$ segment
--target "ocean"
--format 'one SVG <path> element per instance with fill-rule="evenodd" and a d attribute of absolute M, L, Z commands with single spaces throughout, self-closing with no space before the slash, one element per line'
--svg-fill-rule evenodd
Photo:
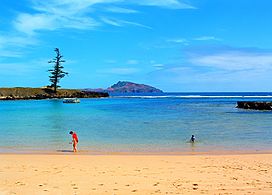
<path fill-rule="evenodd" d="M 166 93 L 162 94 L 117 94 L 109 98 L 93 99 L 82 99 L 80 104 L 65 104 L 60 100 L 32 100 L 0 101 L 0 130 L 1 136 L 0 153 L 11 152 L 68 152 L 72 149 L 69 131 L 74 130 L 78 134 L 79 140 L 78 150 L 92 153 L 123 152 L 137 152 L 141 153 L 166 152 L 187 152 L 194 151 L 198 152 L 221 151 L 263 151 L 272 150 L 272 111 L 245 110 L 236 108 L 236 102 L 241 100 L 252 101 L 272 101 L 272 93 Z M 192 134 L 196 136 L 196 142 L 192 144 L 188 142 Z"/>

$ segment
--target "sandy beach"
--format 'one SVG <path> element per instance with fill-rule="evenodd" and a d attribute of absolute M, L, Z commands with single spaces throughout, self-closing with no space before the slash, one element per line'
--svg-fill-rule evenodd
<path fill-rule="evenodd" d="M 263 194 L 272 194 L 272 154 L 250 154 L 228 155 L 185 155 L 181 156 L 169 155 L 72 155 L 60 155 L 52 154 L 48 155 L 30 154 L 0 154 L 0 195 L 21 194 L 55 194 L 53 195 L 70 194 Z"/>

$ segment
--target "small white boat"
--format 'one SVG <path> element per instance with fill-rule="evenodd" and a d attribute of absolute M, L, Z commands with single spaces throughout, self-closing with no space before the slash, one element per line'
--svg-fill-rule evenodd
<path fill-rule="evenodd" d="M 63 103 L 80 103 L 80 99 L 76 98 L 64 98 L 63 101 Z"/>

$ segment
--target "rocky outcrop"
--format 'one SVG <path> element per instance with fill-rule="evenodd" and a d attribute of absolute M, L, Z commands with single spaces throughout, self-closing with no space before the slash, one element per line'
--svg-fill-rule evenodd
<path fill-rule="evenodd" d="M 248 101 L 238 101 L 237 104 L 237 108 L 247 109 L 260 110 L 272 110 L 272 102 L 264 102 Z"/>
<path fill-rule="evenodd" d="M 69 89 L 60 89 L 55 95 L 52 90 L 48 88 L 0 88 L 0 100 L 22 100 L 41 99 L 62 98 L 92 98 L 109 97 L 109 93 L 97 92 L 85 91 Z"/>

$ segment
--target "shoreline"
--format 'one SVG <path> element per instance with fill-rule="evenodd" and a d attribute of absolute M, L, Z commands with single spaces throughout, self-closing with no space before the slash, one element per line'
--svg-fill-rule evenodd
<path fill-rule="evenodd" d="M 16 151 L 10 152 L 0 151 L 0 156 L 5 155 L 73 155 L 94 156 L 202 156 L 209 155 L 213 156 L 232 155 L 249 155 L 268 154 L 272 154 L 272 150 L 229 150 L 197 151 L 193 151 L 171 152 L 125 152 L 115 151 L 117 152 L 111 151 L 99 151 L 83 150 L 79 150 L 79 151 L 75 153 L 71 150 L 62 150 L 58 151 L 46 150 L 24 150 L 22 151 Z"/>

